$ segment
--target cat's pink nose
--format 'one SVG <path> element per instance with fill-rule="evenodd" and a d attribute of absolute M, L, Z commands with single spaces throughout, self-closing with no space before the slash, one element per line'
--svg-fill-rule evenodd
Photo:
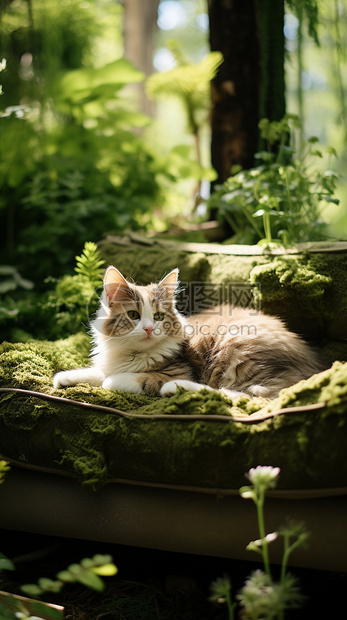
<path fill-rule="evenodd" d="M 142 328 L 144 329 L 145 333 L 146 332 L 148 336 L 150 336 L 152 331 L 153 331 L 153 326 L 146 326 Z"/>

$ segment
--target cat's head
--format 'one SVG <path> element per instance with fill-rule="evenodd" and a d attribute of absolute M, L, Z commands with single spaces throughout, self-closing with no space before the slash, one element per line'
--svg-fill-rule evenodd
<path fill-rule="evenodd" d="M 104 290 L 102 300 L 104 315 L 102 322 L 101 329 L 105 337 L 119 339 L 127 346 L 143 349 L 150 348 L 166 339 L 172 339 L 179 341 L 183 339 L 184 325 L 184 318 L 175 310 L 175 295 L 178 283 L 178 269 L 173 270 L 158 283 L 145 286 L 139 286 L 126 280 L 120 272 L 111 265 L 106 271 L 104 279 Z"/>

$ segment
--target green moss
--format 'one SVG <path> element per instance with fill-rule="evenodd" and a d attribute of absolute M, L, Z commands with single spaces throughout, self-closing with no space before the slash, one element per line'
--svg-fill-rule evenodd
<path fill-rule="evenodd" d="M 263 413 L 267 413 L 289 407 L 294 407 L 310 405 L 317 403 L 325 403 L 328 405 L 333 404 L 332 395 L 336 398 L 336 402 L 344 402 L 347 398 L 347 363 L 335 362 L 332 367 L 324 371 L 281 391 L 279 397 L 273 400 L 262 409 Z"/>
<path fill-rule="evenodd" d="M 208 257 L 209 264 L 211 265 L 210 280 L 215 283 L 230 283 L 228 282 L 241 283 L 248 282 L 250 274 L 255 263 L 255 258 L 252 256 L 236 256 L 220 255 L 216 254 Z M 266 258 L 262 257 L 257 257 L 256 261 L 258 265 L 266 262 Z"/>
<path fill-rule="evenodd" d="M 347 324 L 345 320 L 347 313 L 347 258 L 345 254 L 308 254 L 288 256 L 280 256 L 265 264 L 255 266 L 250 275 L 250 282 L 256 286 L 255 293 L 263 310 L 271 314 L 276 314 L 286 319 L 290 328 L 310 339 L 320 341 L 324 338 L 335 339 L 346 343 L 347 337 Z"/>
<path fill-rule="evenodd" d="M 337 254 L 332 253 L 325 256 L 318 254 L 311 255 L 310 263 L 313 270 L 331 279 L 332 285 L 326 289 L 325 299 L 325 303 L 328 309 L 327 315 L 326 335 L 329 340 L 333 339 L 347 343 L 347 323 L 346 319 L 347 313 L 347 253 Z"/>
<path fill-rule="evenodd" d="M 179 415 L 183 413 L 190 415 L 232 415 L 231 401 L 225 400 L 221 394 L 207 390 L 202 390 L 198 392 L 190 392 L 180 388 L 175 395 L 169 398 L 159 398 L 151 401 L 149 405 L 143 409 L 143 412 L 149 414 L 153 413 L 162 414 Z M 239 399 L 240 407 L 235 408 L 239 415 L 247 415 L 247 410 L 248 398 Z M 245 405 L 245 412 L 242 405 Z M 261 399 L 256 399 L 262 402 Z M 258 403 L 258 410 L 260 406 Z"/>
<path fill-rule="evenodd" d="M 332 277 L 321 273 L 318 268 L 311 265 L 311 255 L 302 256 L 280 256 L 271 262 L 264 265 L 256 265 L 250 275 L 251 284 L 257 285 L 255 293 L 260 303 L 260 307 L 267 313 L 284 316 L 292 329 L 312 339 L 320 339 L 326 324 L 332 312 L 329 302 L 329 296 L 332 286 Z"/>
<path fill-rule="evenodd" d="M 169 272 L 176 267 L 180 267 L 180 279 L 185 282 L 197 281 L 202 282 L 208 280 L 209 264 L 205 254 L 199 252 L 191 253 L 178 249 L 174 249 L 180 244 L 175 244 L 171 247 L 163 246 L 155 244 L 153 245 L 137 246 L 134 252 L 134 245 L 121 247 L 111 244 L 103 244 L 100 248 L 101 254 L 107 264 L 111 264 L 121 271 L 125 277 L 131 278 L 138 284 L 143 285 L 159 280 L 164 274 Z"/>
<path fill-rule="evenodd" d="M 90 347 L 88 335 L 80 333 L 67 339 L 52 342 L 31 340 L 27 343 L 3 343 L 0 347 L 0 385 L 5 386 L 10 384 L 16 387 L 22 387 L 33 390 L 47 387 L 51 380 L 54 373 L 63 368 L 76 368 L 85 364 Z"/>

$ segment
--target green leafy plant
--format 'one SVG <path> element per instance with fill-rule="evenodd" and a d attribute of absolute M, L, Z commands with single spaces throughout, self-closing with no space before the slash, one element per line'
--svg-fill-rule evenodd
<path fill-rule="evenodd" d="M 228 614 L 229 620 L 234 620 L 235 615 L 234 613 L 236 605 L 236 602 L 233 602 L 232 597 L 232 588 L 230 580 L 228 576 L 224 575 L 223 577 L 215 580 L 211 585 L 211 595 L 209 600 L 216 603 L 221 604 L 227 604 Z"/>
<path fill-rule="evenodd" d="M 228 222 L 235 233 L 230 242 L 292 245 L 296 243 L 323 239 L 326 234 L 327 224 L 321 220 L 323 205 L 327 203 L 339 204 L 339 200 L 334 195 L 338 175 L 328 167 L 322 171 L 317 165 L 317 160 L 322 160 L 325 152 L 329 166 L 330 158 L 336 156 L 335 150 L 331 148 L 322 149 L 316 136 L 310 138 L 303 144 L 299 156 L 294 145 L 294 129 L 300 125 L 298 116 L 288 115 L 279 122 L 271 122 L 267 119 L 262 119 L 259 124 L 261 136 L 267 145 L 267 150 L 254 155 L 260 164 L 249 170 L 234 169 L 231 177 L 212 194 L 207 207 L 217 209 L 218 217 Z M 272 152 L 278 144 L 277 152 Z"/>
<path fill-rule="evenodd" d="M 2 298 L 0 309 L 0 320 L 9 318 L 13 318 L 17 316 L 19 312 L 19 308 L 16 302 L 14 293 L 19 292 L 22 294 L 23 290 L 28 291 L 32 290 L 34 286 L 33 282 L 22 277 L 15 267 L 8 265 L 0 265 L 0 294 Z"/>
<path fill-rule="evenodd" d="M 55 579 L 45 578 L 40 578 L 37 584 L 28 584 L 21 586 L 21 591 L 30 597 L 40 597 L 47 593 L 59 593 L 66 584 L 71 583 L 79 583 L 98 592 L 102 592 L 105 587 L 102 577 L 109 577 L 117 574 L 118 569 L 114 563 L 111 555 L 105 554 L 97 554 L 90 558 L 83 558 L 79 564 L 72 564 L 65 570 L 58 572 Z M 45 608 L 41 609 L 40 605 L 35 606 L 35 601 L 27 601 L 14 597 L 10 594 L 2 593 L 2 603 L 0 600 L 0 614 L 1 618 L 13 618 L 13 612 L 9 613 L 6 601 L 12 610 L 18 608 L 17 617 L 23 620 L 34 620 L 41 618 L 41 613 L 46 617 L 55 618 L 62 617 L 60 613 L 56 614 L 51 610 Z M 4 570 L 15 570 L 15 566 L 11 560 L 0 552 L 0 573 Z M 8 462 L 4 460 L 0 460 L 0 485 L 4 482 L 6 473 L 10 470 L 10 466 Z M 33 606 L 40 614 L 33 616 L 31 612 Z"/>
<path fill-rule="evenodd" d="M 21 197 L 16 197 L 25 225 L 17 227 L 13 234 L 17 264 L 23 264 L 23 273 L 34 272 L 36 281 L 43 279 L 48 274 L 58 277 L 72 268 L 75 254 L 87 238 L 96 242 L 107 234 L 121 232 L 129 228 L 136 230 L 140 227 L 145 228 L 151 224 L 151 215 L 157 203 L 163 201 L 158 178 L 169 176 L 163 166 L 133 132 L 130 126 L 131 119 L 123 120 L 120 111 L 107 111 L 106 101 L 99 107 L 106 110 L 103 117 L 90 119 L 87 107 L 85 116 L 81 105 L 79 119 L 73 118 L 70 125 L 58 136 L 47 136 L 52 154 L 44 159 L 25 181 L 21 189 Z M 10 214 L 6 206 L 8 219 Z"/>
<path fill-rule="evenodd" d="M 283 583 L 275 583 L 268 574 L 260 570 L 255 570 L 246 581 L 241 591 L 237 596 L 242 608 L 242 618 L 254 620 L 265 620 L 280 619 L 284 617 L 285 610 L 294 609 L 301 606 L 303 598 L 299 590 L 295 577 L 288 575 Z"/>
<path fill-rule="evenodd" d="M 189 129 L 193 135 L 197 135 L 201 124 L 199 117 L 199 113 L 205 115 L 209 99 L 209 92 L 208 90 L 210 82 L 215 76 L 218 68 L 223 61 L 223 55 L 219 52 L 211 52 L 199 63 L 190 62 L 182 53 L 175 42 L 171 42 L 170 47 L 177 63 L 176 67 L 168 71 L 154 74 L 147 79 L 146 86 L 147 91 L 150 96 L 154 97 L 171 94 L 180 98 L 184 104 L 187 116 Z"/>
<path fill-rule="evenodd" d="M 31 306 L 31 300 L 37 296 L 33 289 L 34 287 L 33 281 L 23 278 L 17 269 L 10 265 L 0 265 L 0 293 L 1 297 L 0 308 L 0 338 L 6 339 L 10 339 L 13 333 L 13 329 L 17 328 L 23 320 L 25 324 L 24 317 Z"/>
<path fill-rule="evenodd" d="M 117 574 L 118 569 L 113 562 L 112 556 L 107 554 L 105 555 L 97 554 L 92 558 L 85 558 L 78 564 L 72 564 L 65 570 L 61 571 L 56 575 L 56 579 L 50 579 L 46 577 L 39 579 L 37 584 L 29 584 L 21 586 L 21 591 L 31 597 L 39 597 L 48 592 L 59 593 L 66 584 L 71 583 L 79 583 L 98 592 L 102 592 L 105 587 L 102 577 L 111 577 Z M 18 604 L 19 611 L 16 617 L 30 620 L 32 616 L 24 600 L 18 602 L 8 594 L 9 603 L 13 608 Z M 15 570 L 16 568 L 12 561 L 0 552 L 0 573 L 4 570 Z M 9 463 L 4 460 L 0 460 L 0 485 L 4 482 L 5 476 L 10 469 Z M 13 615 L 7 615 L 7 606 L 0 602 L 0 613 L 1 617 L 13 617 Z M 59 617 L 52 614 L 44 617 Z"/>
<path fill-rule="evenodd" d="M 113 576 L 117 574 L 118 570 L 114 563 L 111 555 L 104 555 L 98 554 L 91 558 L 83 558 L 79 564 L 72 564 L 65 570 L 59 572 L 54 580 L 47 578 L 40 578 L 37 584 L 28 584 L 21 586 L 21 590 L 27 595 L 35 597 L 39 597 L 48 592 L 59 593 L 66 584 L 71 583 L 79 583 L 83 585 L 99 592 L 103 591 L 105 586 L 101 577 Z"/>
<path fill-rule="evenodd" d="M 15 268 L 8 266 L 0 267 L 0 292 L 8 291 L 3 297 L 0 307 L 0 336 L 7 340 L 25 341 L 33 337 L 47 339 L 56 339 L 78 332 L 88 321 L 90 317 L 97 309 L 99 294 L 98 287 L 102 284 L 103 270 L 103 262 L 96 244 L 92 242 L 86 242 L 81 255 L 75 257 L 76 262 L 75 274 L 67 274 L 58 279 L 50 277 L 46 278 L 46 286 L 50 289 L 42 292 L 33 289 L 33 283 L 22 278 Z"/>
<path fill-rule="evenodd" d="M 173 40 L 169 45 L 178 66 L 168 71 L 154 74 L 147 79 L 146 86 L 147 94 L 152 98 L 157 98 L 163 96 L 172 95 L 179 98 L 182 102 L 186 113 L 188 128 L 194 139 L 195 153 L 195 164 L 190 171 L 198 180 L 197 194 L 200 193 L 202 178 L 214 180 L 215 172 L 211 169 L 204 168 L 202 164 L 200 133 L 203 125 L 207 118 L 210 102 L 209 86 L 223 60 L 221 52 L 211 52 L 199 63 L 190 62 L 183 54 Z M 183 154 L 186 168 L 189 163 L 187 146 L 178 146 L 174 151 L 175 155 Z"/>
<path fill-rule="evenodd" d="M 261 555 L 263 562 L 264 570 L 253 571 L 236 597 L 242 610 L 241 617 L 245 620 L 270 620 L 274 619 L 283 620 L 285 611 L 301 606 L 303 598 L 298 587 L 296 578 L 287 572 L 288 559 L 295 549 L 306 544 L 308 538 L 308 534 L 303 525 L 289 522 L 274 532 L 266 534 L 264 511 L 265 494 L 268 489 L 273 489 L 276 485 L 280 471 L 279 467 L 259 466 L 250 470 L 247 475 L 251 485 L 240 488 L 240 495 L 245 499 L 251 499 L 256 507 L 259 532 L 259 538 L 250 542 L 246 548 Z M 229 620 L 234 620 L 234 611 L 237 603 L 232 600 L 230 579 L 225 575 L 211 584 L 211 602 L 227 603 Z M 269 545 L 279 537 L 283 536 L 284 546 L 279 583 L 274 581 L 271 570 L 269 551 Z"/>
<path fill-rule="evenodd" d="M 54 312 L 55 328 L 58 334 L 75 333 L 80 330 L 82 325 L 87 323 L 91 315 L 96 311 L 100 292 L 96 290 L 102 283 L 104 262 L 101 258 L 99 251 L 96 244 L 92 242 L 86 242 L 81 255 L 75 257 L 76 261 L 75 274 L 71 275 L 68 274 L 59 279 L 55 287 L 55 291 L 49 294 L 46 302 L 42 302 L 44 306 L 56 309 Z"/>
<path fill-rule="evenodd" d="M 39 287 L 47 274 L 58 278 L 73 268 L 74 257 L 86 239 L 97 241 L 106 234 L 151 226 L 154 210 L 164 202 L 163 182 L 172 182 L 173 174 L 167 172 L 165 162 L 154 153 L 135 129 L 146 126 L 150 119 L 137 112 L 124 89 L 127 84 L 144 80 L 144 75 L 122 57 L 109 63 L 109 54 L 101 67 L 95 59 L 95 48 L 99 37 L 105 34 L 105 21 L 99 20 L 99 13 L 118 17 L 113 25 L 121 30 L 121 8 L 96 6 L 71 0 L 63 5 L 57 0 L 48 3 L 40 0 L 32 6 L 24 0 L 4 4 L 2 12 L 3 48 L 8 56 L 8 69 L 4 75 L 4 95 L 1 99 L 0 183 L 2 188 L 0 199 L 0 263 L 13 264 Z M 25 108 L 19 110 L 17 103 L 24 98 Z"/>

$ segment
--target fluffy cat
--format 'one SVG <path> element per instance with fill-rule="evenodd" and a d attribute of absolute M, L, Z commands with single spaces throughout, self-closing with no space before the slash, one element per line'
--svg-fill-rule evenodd
<path fill-rule="evenodd" d="M 322 370 L 317 356 L 299 336 L 289 331 L 280 319 L 259 313 L 250 314 L 248 309 L 225 304 L 186 318 L 179 313 L 175 306 L 175 295 L 178 279 L 178 270 L 173 270 L 157 284 L 139 286 L 126 280 L 116 268 L 111 266 L 106 271 L 100 306 L 96 317 L 91 323 L 93 345 L 92 352 L 93 364 L 87 368 L 59 372 L 54 378 L 54 387 L 59 388 L 83 383 L 136 393 L 165 396 L 174 393 L 178 385 L 191 390 L 209 389 L 218 390 L 233 398 L 241 393 L 253 396 L 276 397 L 280 389 L 287 387 Z"/>

